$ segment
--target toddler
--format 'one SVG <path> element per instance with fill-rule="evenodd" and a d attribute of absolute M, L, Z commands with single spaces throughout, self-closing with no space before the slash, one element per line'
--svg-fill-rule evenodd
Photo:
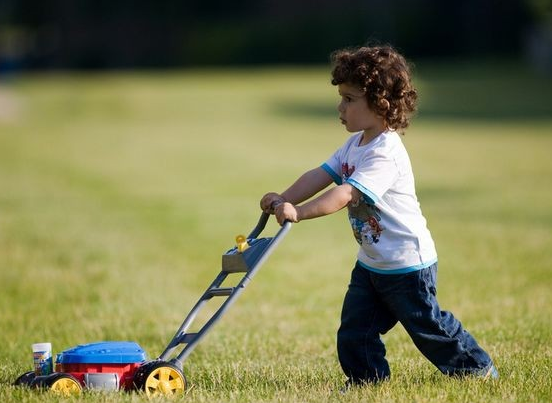
<path fill-rule="evenodd" d="M 260 200 L 261 210 L 274 214 L 281 225 L 287 220 L 297 222 L 331 214 L 345 207 L 359 250 L 343 305 L 337 339 L 338 358 L 350 385 L 372 383 L 388 379 L 390 374 L 385 347 L 380 337 L 401 322 L 416 346 L 442 373 L 453 376 L 468 375 L 497 378 L 498 374 L 489 356 L 451 313 L 440 309 L 436 297 L 437 253 L 416 195 L 414 178 L 409 157 L 401 139 L 401 134 L 407 127 L 416 107 L 417 93 L 412 84 L 409 66 L 403 57 L 389 45 L 339 50 L 332 55 L 332 84 L 337 86 L 341 100 L 338 107 L 340 121 L 351 135 L 339 149 L 320 166 L 306 172 L 282 193 L 268 193 Z M 332 183 L 337 184 L 317 196 Z"/>

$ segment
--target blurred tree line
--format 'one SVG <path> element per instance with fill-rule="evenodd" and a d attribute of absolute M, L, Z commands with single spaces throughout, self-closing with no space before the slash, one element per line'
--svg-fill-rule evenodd
<path fill-rule="evenodd" d="M 85 69 L 276 63 L 313 63 L 326 62 L 331 51 L 337 48 L 363 44 L 369 41 L 390 42 L 411 57 L 462 56 L 519 56 L 526 46 L 526 39 L 543 20 L 550 26 L 551 0 L 471 0 L 455 1 L 431 0 L 203 0 L 0 0 L 0 69 L 65 68 Z"/>

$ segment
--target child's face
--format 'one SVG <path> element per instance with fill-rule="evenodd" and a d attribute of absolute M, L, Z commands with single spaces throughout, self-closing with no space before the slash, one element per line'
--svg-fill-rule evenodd
<path fill-rule="evenodd" d="M 349 132 L 353 132 L 364 131 L 366 136 L 374 136 L 383 132 L 386 126 L 383 118 L 370 109 L 364 91 L 348 83 L 343 83 L 338 85 L 338 91 L 342 101 L 338 104 L 339 118 Z"/>

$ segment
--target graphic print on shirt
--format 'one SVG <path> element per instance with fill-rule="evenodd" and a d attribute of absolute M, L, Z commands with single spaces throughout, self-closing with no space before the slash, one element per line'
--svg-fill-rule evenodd
<path fill-rule="evenodd" d="M 369 244 L 374 244 L 379 242 L 381 234 L 385 228 L 380 223 L 381 220 L 380 211 L 376 206 L 366 199 L 364 195 L 362 194 L 358 201 L 349 203 L 348 208 L 349 221 L 352 227 L 355 238 L 360 245 L 365 241 Z M 346 162 L 342 164 L 342 170 L 341 174 L 343 183 L 352 175 L 355 170 L 355 166 L 349 166 Z"/>
<path fill-rule="evenodd" d="M 347 162 L 343 162 L 341 166 L 341 174 L 343 182 L 343 183 L 353 174 L 355 170 L 355 166 L 354 165 L 350 167 L 349 168 L 349 164 Z"/>

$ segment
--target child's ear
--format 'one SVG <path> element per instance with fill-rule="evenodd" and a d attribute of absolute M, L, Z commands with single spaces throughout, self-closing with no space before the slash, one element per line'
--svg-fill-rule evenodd
<path fill-rule="evenodd" d="M 378 102 L 378 108 L 382 110 L 386 110 L 386 111 L 390 108 L 390 104 L 388 100 L 384 98 L 381 98 Z"/>

